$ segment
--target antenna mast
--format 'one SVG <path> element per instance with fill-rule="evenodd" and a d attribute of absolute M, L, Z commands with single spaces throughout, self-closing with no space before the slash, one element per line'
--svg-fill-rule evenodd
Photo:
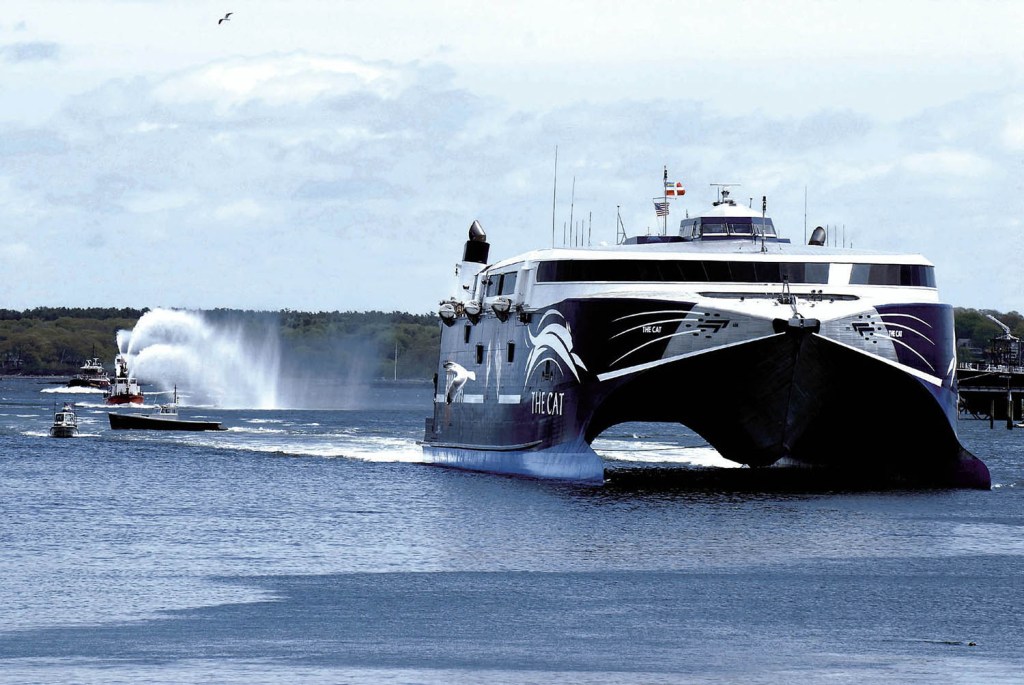
<path fill-rule="evenodd" d="M 575 177 L 574 175 L 573 180 L 571 198 L 570 212 L 569 225 L 569 234 L 570 244 L 572 241 L 573 220 L 574 200 Z"/>
<path fill-rule="evenodd" d="M 555 149 L 554 174 L 553 190 L 552 213 L 552 249 L 555 245 L 555 211 L 557 191 L 557 166 L 558 148 L 556 144 Z"/>

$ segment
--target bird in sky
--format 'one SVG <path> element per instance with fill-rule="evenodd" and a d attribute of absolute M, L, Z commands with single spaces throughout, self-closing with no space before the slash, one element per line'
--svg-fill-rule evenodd
<path fill-rule="evenodd" d="M 234 13 L 232 12 L 228 12 L 225 16 L 218 21 L 218 25 L 225 21 L 229 21 L 229 17 Z"/>

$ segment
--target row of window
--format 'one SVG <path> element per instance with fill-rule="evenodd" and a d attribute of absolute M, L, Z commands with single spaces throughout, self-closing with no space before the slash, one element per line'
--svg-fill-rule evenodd
<path fill-rule="evenodd" d="M 479 343 L 475 346 L 476 360 L 476 364 L 479 365 L 483 363 L 484 357 L 484 345 Z M 515 343 L 510 341 L 507 345 L 506 351 L 507 355 L 507 362 L 510 363 L 514 362 L 515 352 Z M 465 328 L 465 340 L 468 344 L 470 335 L 471 327 L 467 325 Z"/>
<path fill-rule="evenodd" d="M 673 261 L 649 260 L 559 260 L 539 263 L 537 274 L 537 282 L 709 282 L 823 284 L 829 283 L 829 263 L 677 260 Z M 920 265 L 853 264 L 850 284 L 935 287 L 934 267 Z"/>
<path fill-rule="evenodd" d="M 728 218 L 709 218 L 686 220 L 681 222 L 680 235 L 687 237 L 699 237 L 703 235 L 726 235 L 751 236 L 758 235 L 775 236 L 776 232 L 771 219 L 765 219 L 750 217 L 732 217 Z"/>

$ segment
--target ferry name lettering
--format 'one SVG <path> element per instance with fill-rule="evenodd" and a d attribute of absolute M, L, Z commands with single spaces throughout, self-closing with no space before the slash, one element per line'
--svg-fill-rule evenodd
<path fill-rule="evenodd" d="M 902 335 L 903 331 L 898 329 L 896 330 L 888 330 L 888 334 L 890 338 L 902 338 Z"/>
<path fill-rule="evenodd" d="M 564 408 L 564 392 L 553 392 L 533 391 L 531 394 L 531 410 L 533 414 L 562 416 Z"/>
<path fill-rule="evenodd" d="M 656 326 L 649 325 L 645 325 L 642 329 L 642 333 L 655 333 L 653 334 L 661 333 L 662 328 L 660 325 Z"/>

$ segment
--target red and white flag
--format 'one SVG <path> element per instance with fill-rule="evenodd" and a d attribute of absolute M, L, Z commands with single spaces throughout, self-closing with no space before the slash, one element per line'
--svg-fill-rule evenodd
<path fill-rule="evenodd" d="M 685 193 L 685 189 L 681 182 L 673 182 L 665 180 L 665 197 L 682 197 Z"/>

